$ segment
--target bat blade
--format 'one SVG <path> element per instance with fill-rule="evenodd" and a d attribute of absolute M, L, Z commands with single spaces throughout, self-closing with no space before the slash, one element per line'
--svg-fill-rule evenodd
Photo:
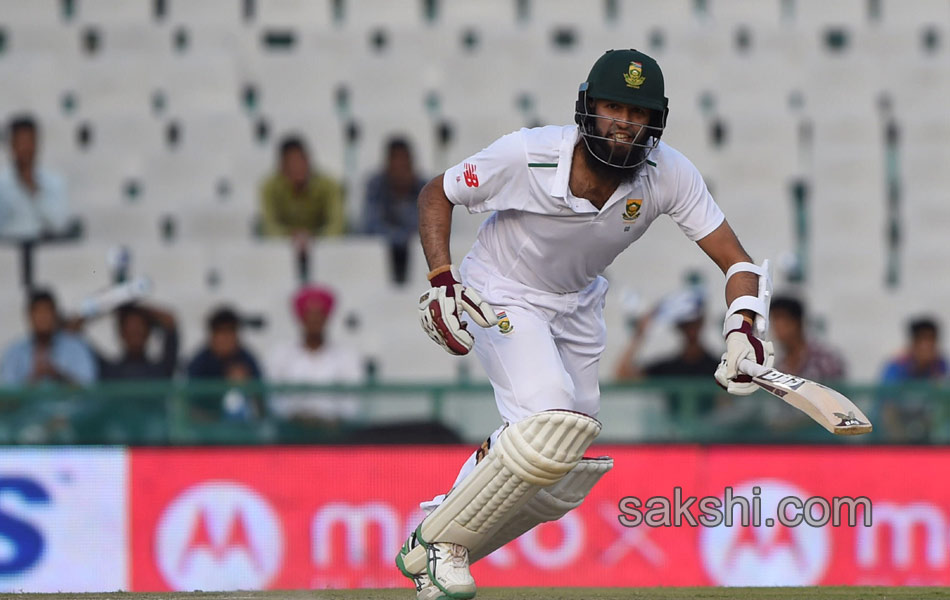
<path fill-rule="evenodd" d="M 772 368 L 761 376 L 754 376 L 753 380 L 758 386 L 806 414 L 834 435 L 857 435 L 870 433 L 873 427 L 869 420 L 854 403 L 838 391 L 808 379 L 783 373 Z"/>

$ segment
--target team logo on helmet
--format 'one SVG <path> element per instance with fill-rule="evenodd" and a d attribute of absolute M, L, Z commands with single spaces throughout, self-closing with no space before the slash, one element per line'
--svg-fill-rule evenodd
<path fill-rule="evenodd" d="M 644 83 L 646 78 L 642 74 L 642 64 L 634 61 L 629 64 L 628 72 L 623 75 L 627 86 L 631 88 L 638 89 Z"/>
<path fill-rule="evenodd" d="M 625 211 L 623 215 L 623 220 L 626 222 L 633 222 L 639 217 L 639 213 L 642 203 L 642 199 L 628 198 L 626 201 Z"/>

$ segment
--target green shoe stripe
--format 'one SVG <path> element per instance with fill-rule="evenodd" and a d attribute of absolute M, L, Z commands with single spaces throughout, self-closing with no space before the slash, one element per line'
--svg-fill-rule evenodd
<path fill-rule="evenodd" d="M 437 587 L 446 596 L 444 597 L 450 600 L 469 600 L 475 597 L 476 592 L 470 592 L 452 593 L 442 586 L 434 575 L 430 566 L 433 561 L 429 560 L 428 554 L 430 551 L 427 547 L 426 573 L 429 577 L 431 583 Z"/>

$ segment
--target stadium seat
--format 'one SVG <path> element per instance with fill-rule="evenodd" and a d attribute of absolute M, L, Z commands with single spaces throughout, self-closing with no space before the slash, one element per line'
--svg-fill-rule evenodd
<path fill-rule="evenodd" d="M 934 24 L 945 27 L 950 19 L 950 5 L 943 0 L 916 0 L 911 7 L 907 3 L 896 0 L 883 0 L 883 19 L 888 28 L 898 28 L 905 27 L 919 30 L 924 26 Z"/>
<path fill-rule="evenodd" d="M 910 230 L 904 239 L 908 248 L 918 243 L 936 260 L 946 260 L 950 257 L 945 244 L 946 227 L 950 198 L 950 173 L 946 167 L 950 154 L 945 143 L 941 144 L 918 142 L 908 134 L 900 148 L 898 159 L 898 168 L 903 200 L 900 209 L 902 221 Z"/>
<path fill-rule="evenodd" d="M 111 275 L 106 260 L 110 246 L 107 242 L 90 244 L 69 244 L 45 245 L 38 249 L 34 257 L 34 273 L 37 284 L 51 287 L 56 293 L 64 309 L 67 314 L 78 311 L 81 301 L 88 296 L 110 285 Z"/>
<path fill-rule="evenodd" d="M 151 101 L 152 95 L 159 86 L 154 77 L 154 58 L 149 54 L 140 54 L 132 55 L 122 52 L 87 61 L 82 61 L 77 65 L 74 90 L 77 98 L 79 114 L 88 119 L 109 118 L 117 114 L 125 116 L 138 115 L 144 120 L 152 112 Z"/>
<path fill-rule="evenodd" d="M 3 273 L 4 280 L 6 283 L 0 290 L 0 297 L 4 297 L 10 295 L 15 295 L 19 298 L 20 297 L 18 289 L 20 278 L 20 256 L 19 251 L 16 245 L 12 243 L 0 244 L 0 273 Z"/>
<path fill-rule="evenodd" d="M 128 26 L 149 24 L 153 18 L 153 3 L 141 1 L 128 2 L 127 0 L 77 0 L 77 6 L 76 19 L 79 23 L 112 26 L 122 28 Z"/>
<path fill-rule="evenodd" d="M 89 111 L 100 116 L 89 119 L 83 119 L 77 123 L 73 142 L 81 153 L 104 157 L 119 154 L 124 155 L 120 162 L 126 162 L 136 156 L 140 157 L 164 151 L 164 143 L 162 124 L 144 112 L 122 113 L 111 111 Z M 78 146 L 78 132 L 81 127 L 87 128 L 90 140 L 86 146 Z"/>
<path fill-rule="evenodd" d="M 0 62 L 0 77 L 5 82 L 3 96 L 0 100 L 0 112 L 5 116 L 13 112 L 30 112 L 40 117 L 62 113 L 60 105 L 62 94 L 74 86 L 75 78 L 68 69 L 73 63 L 67 59 L 58 59 L 51 55 L 27 53 L 6 55 Z"/>
<path fill-rule="evenodd" d="M 221 156 L 222 149 L 250 147 L 253 143 L 253 131 L 248 119 L 232 106 L 222 107 L 218 109 L 191 109 L 179 108 L 173 100 L 172 107 L 169 111 L 169 117 L 163 120 L 163 133 L 166 137 L 164 150 L 168 152 L 189 154 L 199 162 L 214 163 L 214 167 L 220 168 L 220 163 L 227 162 L 227 157 Z M 179 131 L 179 139 L 176 145 L 168 146 L 167 129 L 172 124 L 176 125 Z"/>
<path fill-rule="evenodd" d="M 233 30 L 244 27 L 243 3 L 230 0 L 204 0 L 198 3 L 191 0 L 167 0 L 170 5 L 169 11 L 170 19 L 177 23 L 187 23 L 191 25 L 206 26 L 213 26 L 217 28 Z"/>
<path fill-rule="evenodd" d="M 255 22 L 263 28 L 274 27 L 300 28 L 306 32 L 328 29 L 332 22 L 332 9 L 330 0 L 284 0 L 280 2 L 270 2 L 266 0 L 256 2 Z"/>
<path fill-rule="evenodd" d="M 710 152 L 708 148 L 708 126 L 707 119 L 698 115 L 691 107 L 684 105 L 685 99 L 675 102 L 671 99 L 671 111 L 666 128 L 663 134 L 663 140 L 687 156 L 702 172 L 706 172 L 703 167 L 709 164 Z"/>
<path fill-rule="evenodd" d="M 607 24 L 604 3 L 591 3 L 578 10 L 578 4 L 570 0 L 528 0 L 528 15 L 527 26 L 549 32 L 555 27 L 572 26 L 596 26 L 602 28 Z"/>
<path fill-rule="evenodd" d="M 946 113 L 941 108 L 945 106 L 944 100 L 950 92 L 950 71 L 945 60 L 925 58 L 916 50 L 888 70 L 889 85 L 885 89 L 893 99 L 896 118 L 901 122 L 918 120 L 946 121 Z"/>
<path fill-rule="evenodd" d="M 781 19 L 781 0 L 711 0 L 710 5 L 711 20 L 715 26 L 723 31 L 731 31 L 734 26 L 741 25 L 751 25 L 755 31 L 761 27 L 776 26 Z"/>
<path fill-rule="evenodd" d="M 666 36 L 666 44 L 671 55 L 676 54 L 680 60 L 689 62 L 694 67 L 680 71 L 681 76 L 686 76 L 702 69 L 695 69 L 695 64 L 706 64 L 710 61 L 717 61 L 732 53 L 731 40 L 728 32 L 721 32 L 712 27 L 696 22 L 673 21 L 669 24 L 660 22 Z M 714 77 L 720 76 L 718 72 L 713 72 Z M 699 73 L 698 77 L 705 77 Z"/>
<path fill-rule="evenodd" d="M 362 32 L 381 26 L 389 27 L 396 26 L 419 26 L 423 24 L 422 3 L 418 2 L 409 5 L 391 2 L 384 0 L 342 0 L 343 6 L 343 27 L 349 31 Z"/>
<path fill-rule="evenodd" d="M 187 111 L 211 111 L 215 110 L 232 111 L 240 106 L 239 87 L 235 58 L 224 51 L 190 56 L 187 60 L 180 60 L 175 57 L 165 60 L 155 62 L 152 67 L 156 72 L 155 82 L 167 93 L 170 110 L 181 114 Z"/>
<path fill-rule="evenodd" d="M 39 58 L 55 58 L 59 60 L 70 60 L 80 57 L 81 43 L 80 35 L 76 28 L 67 25 L 58 20 L 48 22 L 44 19 L 36 22 L 25 22 L 9 29 L 7 35 L 7 49 L 5 54 L 10 56 L 28 59 Z M 60 65 L 60 70 L 64 70 L 65 65 Z M 9 13 L 1 13 L 5 17 Z"/>
<path fill-rule="evenodd" d="M 329 120 L 335 120 L 334 90 L 341 81 L 335 71 L 338 66 L 330 57 L 313 56 L 309 55 L 295 54 L 291 55 L 261 56 L 242 65 L 242 83 L 252 84 L 258 88 L 259 94 L 257 110 L 265 114 L 273 115 L 302 112 L 302 98 L 313 116 L 321 116 Z"/>
<path fill-rule="evenodd" d="M 25 3 L 18 0 L 0 0 L 0 15 L 2 15 L 3 23 L 18 28 L 24 25 L 48 25 L 62 23 L 64 19 L 61 9 L 62 3 L 58 0 L 35 0 Z"/>
<path fill-rule="evenodd" d="M 638 23 L 645 20 L 657 24 L 682 23 L 690 23 L 700 21 L 702 17 L 696 10 L 694 0 L 671 0 L 658 3 L 647 0 L 626 0 L 621 3 L 620 14 L 621 26 Z"/>
<path fill-rule="evenodd" d="M 888 56 L 888 63 L 895 62 L 895 67 L 886 66 L 883 70 L 895 78 L 903 76 L 898 65 L 912 68 L 916 68 L 939 62 L 925 60 L 927 56 L 923 49 L 921 37 L 924 30 L 924 26 L 916 27 L 903 25 L 884 28 L 871 28 L 857 31 L 853 36 L 853 53 L 858 56 Z M 882 72 L 880 63 L 874 70 L 880 76 Z"/>
<path fill-rule="evenodd" d="M 199 200 L 205 200 L 215 197 L 217 184 L 230 170 L 226 157 L 202 152 L 194 152 L 183 149 L 177 152 L 161 152 L 147 157 L 144 164 L 145 201 L 150 205 L 172 209 L 188 210 Z"/>
<path fill-rule="evenodd" d="M 513 26 L 516 20 L 516 0 L 482 0 L 477 3 L 453 0 L 439 2 L 440 9 L 438 26 L 447 28 L 451 31 L 457 31 L 461 28 L 474 26 L 487 29 L 490 20 L 490 29 L 499 28 L 507 28 Z M 491 19 L 487 19 L 485 15 L 491 15 Z"/>
<path fill-rule="evenodd" d="M 867 0 L 838 0 L 834 2 L 823 2 L 819 0 L 798 0 L 794 2 L 793 17 L 796 26 L 819 32 L 830 26 L 848 25 L 853 27 L 867 23 L 868 19 Z"/>
<path fill-rule="evenodd" d="M 149 61 L 172 54 L 173 48 L 173 41 L 172 36 L 166 28 L 147 21 L 123 22 L 121 19 L 104 25 L 94 22 L 101 37 L 101 49 L 96 53 L 103 58 L 113 57 L 118 58 L 126 58 L 132 56 Z M 144 3 L 132 2 L 127 4 L 135 5 Z"/>

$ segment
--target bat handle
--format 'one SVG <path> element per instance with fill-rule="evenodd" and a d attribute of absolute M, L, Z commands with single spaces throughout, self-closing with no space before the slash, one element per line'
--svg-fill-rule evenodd
<path fill-rule="evenodd" d="M 763 375 L 767 370 L 765 367 L 749 359 L 743 359 L 739 361 L 738 370 L 743 373 L 750 375 L 754 377 Z"/>

